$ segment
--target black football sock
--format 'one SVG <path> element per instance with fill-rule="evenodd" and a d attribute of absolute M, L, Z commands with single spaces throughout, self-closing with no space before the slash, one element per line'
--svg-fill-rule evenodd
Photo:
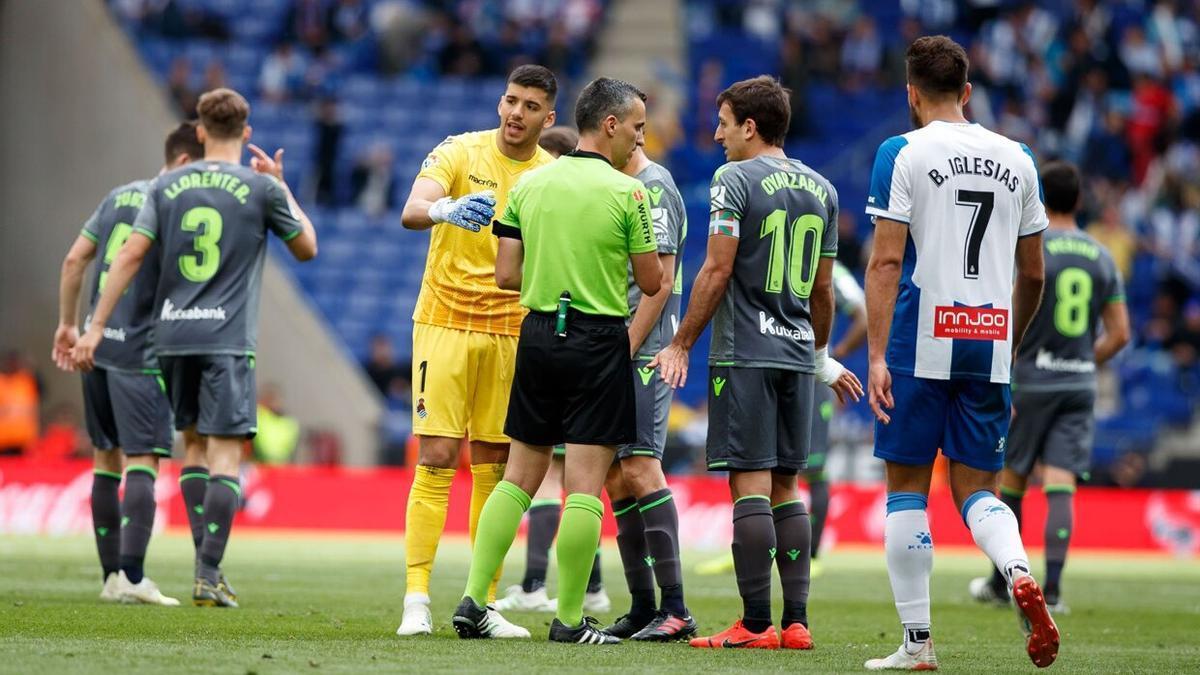
<path fill-rule="evenodd" d="M 118 493 L 121 480 L 121 474 L 98 470 L 94 470 L 91 498 L 91 506 L 94 535 L 102 569 L 102 579 L 107 579 L 108 575 L 119 571 L 120 539 L 120 505 Z"/>
<path fill-rule="evenodd" d="M 810 478 L 808 483 L 810 495 L 811 529 L 812 535 L 811 540 L 810 555 L 813 560 L 818 557 L 821 540 L 827 517 L 830 498 L 830 487 L 823 471 L 821 473 Z"/>
<path fill-rule="evenodd" d="M 561 501 L 557 499 L 538 500 L 534 499 L 528 511 L 527 557 L 525 576 L 521 586 L 523 590 L 529 593 L 545 586 L 549 560 L 549 551 L 557 533 L 561 512 Z"/>
<path fill-rule="evenodd" d="M 601 591 L 603 586 L 602 579 L 600 553 L 597 549 L 593 562 L 586 588 L 586 593 L 595 593 Z"/>
<path fill-rule="evenodd" d="M 1048 509 L 1044 535 L 1045 539 L 1046 574 L 1044 590 L 1050 604 L 1056 604 L 1060 597 L 1062 573 L 1065 563 L 1073 526 L 1073 490 L 1056 486 L 1046 486 L 1045 491 Z"/>
<path fill-rule="evenodd" d="M 636 500 L 632 497 L 613 501 L 612 508 L 617 524 L 617 543 L 628 587 L 632 597 L 630 614 L 635 617 L 649 619 L 654 613 L 657 607 L 654 587 L 654 575 L 652 564 L 647 560 L 650 556 L 647 546 L 644 522 Z"/>
<path fill-rule="evenodd" d="M 1001 487 L 999 496 L 1001 501 L 1009 507 L 1014 515 L 1020 528 L 1022 521 L 1022 505 L 1024 492 Z M 989 583 L 996 595 L 1002 598 L 1008 598 L 1008 583 L 1004 573 L 993 566 L 993 572 Z"/>
<path fill-rule="evenodd" d="M 771 626 L 771 569 L 777 546 L 775 529 L 769 497 L 753 495 L 741 498 L 735 502 L 733 510 L 733 533 L 732 548 L 738 589 L 743 601 L 743 625 L 752 632 L 760 633 Z"/>
<path fill-rule="evenodd" d="M 182 468 L 179 480 L 180 489 L 185 506 L 195 549 L 198 553 L 204 535 L 204 502 L 209 480 L 209 472 L 206 467 L 190 466 Z"/>
<path fill-rule="evenodd" d="M 678 517 L 671 491 L 665 488 L 649 494 L 638 500 L 638 510 L 641 516 L 649 559 L 648 563 L 652 566 L 655 579 L 661 591 L 661 609 L 679 616 L 687 616 L 687 610 L 684 602 L 678 536 Z"/>
<path fill-rule="evenodd" d="M 204 504 L 205 530 L 204 537 L 199 550 L 199 576 L 216 585 L 219 575 L 219 567 L 223 558 L 234 516 L 238 507 L 240 496 L 240 485 L 237 477 L 221 475 L 213 475 L 209 483 Z"/>
<path fill-rule="evenodd" d="M 134 584 L 140 583 L 143 577 L 143 565 L 151 535 L 156 510 L 155 491 L 156 472 L 148 467 L 137 465 L 129 467 L 126 471 L 120 551 L 120 565 L 129 581 Z"/>
<path fill-rule="evenodd" d="M 810 556 L 812 535 L 808 514 L 804 502 L 798 500 L 778 505 L 772 510 L 778 550 L 775 561 L 779 571 L 783 593 L 784 607 L 781 628 L 798 622 L 808 626 L 807 605 L 810 583 Z"/>

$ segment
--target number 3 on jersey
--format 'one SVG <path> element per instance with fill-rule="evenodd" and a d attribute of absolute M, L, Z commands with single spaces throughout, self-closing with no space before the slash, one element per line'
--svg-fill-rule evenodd
<path fill-rule="evenodd" d="M 799 298 L 808 298 L 811 294 L 819 262 L 820 244 L 825 222 L 819 215 L 806 214 L 792 221 L 791 226 L 790 247 L 786 247 L 790 238 L 786 237 L 787 215 L 786 210 L 776 209 L 764 220 L 761 227 L 760 238 L 772 237 L 765 290 L 769 293 L 779 293 L 783 291 L 786 262 L 788 285 L 792 293 Z"/>
<path fill-rule="evenodd" d="M 193 207 L 184 213 L 180 226 L 184 231 L 197 232 L 192 245 L 197 254 L 180 255 L 179 266 L 181 274 L 190 281 L 199 283 L 211 279 L 217 271 L 220 260 L 219 241 L 222 235 L 223 221 L 221 214 L 214 207 Z"/>

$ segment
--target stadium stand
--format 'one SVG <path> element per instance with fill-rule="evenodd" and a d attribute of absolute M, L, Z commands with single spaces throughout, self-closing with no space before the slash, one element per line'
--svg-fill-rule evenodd
<path fill-rule="evenodd" d="M 944 31 L 969 45 L 975 94 L 969 113 L 979 122 L 1030 143 L 1041 160 L 1065 156 L 1089 170 L 1082 222 L 1111 248 L 1124 269 L 1137 339 L 1111 370 L 1097 440 L 1097 466 L 1111 466 L 1130 452 L 1146 453 L 1167 434 L 1190 427 L 1200 398 L 1200 75 L 1200 35 L 1195 18 L 1160 2 L 1148 13 L 1137 3 L 955 3 L 948 0 L 912 0 L 898 3 L 687 0 L 686 4 L 687 86 L 675 142 L 665 157 L 687 201 L 693 231 L 683 258 L 689 280 L 703 259 L 709 177 L 724 155 L 711 140 L 714 96 L 732 80 L 764 72 L 777 74 L 794 92 L 795 119 L 786 150 L 826 174 L 838 188 L 843 212 L 841 258 L 860 274 L 869 247 L 870 223 L 862 212 L 873 153 L 881 139 L 908 129 L 902 50 L 916 35 Z M 552 66 L 570 83 L 582 80 L 608 3 L 596 0 L 537 3 L 420 2 L 415 0 L 110 0 L 109 5 L 136 43 L 142 58 L 184 109 L 201 89 L 220 81 L 251 94 L 255 140 L 265 147 L 287 147 L 289 180 L 300 188 L 323 232 L 322 255 L 313 265 L 291 267 L 296 279 L 351 351 L 365 360 L 372 335 L 388 335 L 402 361 L 411 345 L 411 317 L 427 249 L 424 235 L 403 231 L 397 212 L 425 152 L 448 134 L 493 125 L 495 112 L 479 93 L 498 90 L 510 65 L 533 60 Z M 866 410 L 860 405 L 838 423 L 843 436 L 870 438 Z M 702 398 L 702 388 L 688 388 L 682 397 L 693 404 Z M 862 352 L 847 365 L 865 373 Z"/>

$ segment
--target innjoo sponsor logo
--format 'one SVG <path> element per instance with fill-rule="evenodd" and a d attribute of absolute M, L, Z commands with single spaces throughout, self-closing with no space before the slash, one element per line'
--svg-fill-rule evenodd
<path fill-rule="evenodd" d="M 960 307 L 938 306 L 935 310 L 934 337 L 941 338 L 980 340 L 1004 340 L 1008 339 L 1009 322 L 1007 309 L 974 307 Z"/>

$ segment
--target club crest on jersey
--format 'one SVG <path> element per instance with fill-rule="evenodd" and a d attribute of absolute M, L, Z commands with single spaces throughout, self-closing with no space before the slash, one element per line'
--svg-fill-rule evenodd
<path fill-rule="evenodd" d="M 437 155 L 429 154 L 421 164 L 421 169 L 424 170 L 436 165 L 439 161 Z"/>
<path fill-rule="evenodd" d="M 1008 310 L 999 308 L 935 306 L 934 337 L 940 338 L 974 340 L 1006 340 L 1008 336 Z"/>
<path fill-rule="evenodd" d="M 417 415 L 420 419 L 424 419 L 428 416 L 428 412 L 425 405 L 424 399 L 420 398 L 417 403 L 416 410 Z"/>

